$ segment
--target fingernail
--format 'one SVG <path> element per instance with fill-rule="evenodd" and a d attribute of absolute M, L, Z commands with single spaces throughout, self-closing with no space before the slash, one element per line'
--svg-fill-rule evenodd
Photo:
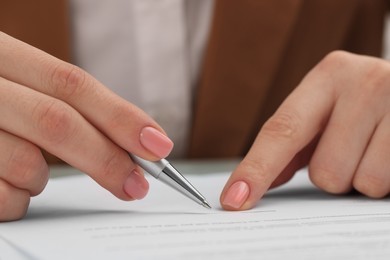
<path fill-rule="evenodd" d="M 164 158 L 168 156 L 172 150 L 173 146 L 173 142 L 165 135 L 156 129 L 152 127 L 146 127 L 142 129 L 140 136 L 140 141 L 142 145 L 156 156 L 160 158 Z"/>
<path fill-rule="evenodd" d="M 247 198 L 249 194 L 249 188 L 248 184 L 243 181 L 238 181 L 231 185 L 226 194 L 223 201 L 223 205 L 232 207 L 233 208 L 238 209 L 243 205 Z"/>
<path fill-rule="evenodd" d="M 123 188 L 126 193 L 134 199 L 138 199 L 137 200 L 141 199 L 145 197 L 149 189 L 149 184 L 145 178 L 140 173 L 135 170 L 131 172 L 131 173 L 127 178 L 124 184 Z"/>

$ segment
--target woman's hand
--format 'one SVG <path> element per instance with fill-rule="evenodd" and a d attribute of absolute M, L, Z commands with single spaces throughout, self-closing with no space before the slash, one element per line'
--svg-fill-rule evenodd
<path fill-rule="evenodd" d="M 156 123 L 142 111 L 114 94 L 86 72 L 77 67 L 57 59 L 41 51 L 0 32 L 0 221 L 14 220 L 23 217 L 29 204 L 30 197 L 39 194 L 47 183 L 49 171 L 40 149 L 44 149 L 91 176 L 98 183 L 119 198 L 125 200 L 139 199 L 145 196 L 148 190 L 148 184 L 141 172 L 128 157 L 128 151 L 149 160 L 156 160 L 167 156 L 171 151 L 173 144 Z"/>
<path fill-rule="evenodd" d="M 263 126 L 250 150 L 229 179 L 221 195 L 221 203 L 226 210 L 242 210 L 252 208 L 269 188 L 285 183 L 293 176 L 296 170 L 308 164 L 311 181 L 320 188 L 330 193 L 339 194 L 346 193 L 353 189 L 373 198 L 379 198 L 389 195 L 390 189 L 390 64 L 380 59 L 337 51 L 328 55 L 308 74 L 268 121 Z"/>

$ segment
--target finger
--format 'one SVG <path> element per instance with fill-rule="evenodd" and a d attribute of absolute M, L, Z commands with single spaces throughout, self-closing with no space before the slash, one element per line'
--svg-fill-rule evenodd
<path fill-rule="evenodd" d="M 40 193 L 46 185 L 49 177 L 49 170 L 44 158 L 39 148 L 27 141 L 10 134 L 1 130 L 0 131 L 0 178 L 6 181 L 13 186 L 17 188 L 29 191 L 30 195 L 34 196 Z"/>
<path fill-rule="evenodd" d="M 30 195 L 27 190 L 19 189 L 14 187 L 5 181 L 0 178 L 0 222 L 16 220 L 21 218 L 26 215 L 27 210 L 30 200 Z"/>
<path fill-rule="evenodd" d="M 64 101 L 69 104 L 82 114 L 86 119 L 103 132 L 113 141 L 129 152 L 134 153 L 146 159 L 153 160 L 165 157 L 172 151 L 173 143 L 165 134 L 158 124 L 137 107 L 132 105 L 116 95 L 91 76 L 79 68 L 59 60 L 43 52 L 0 32 L 0 43 L 2 47 L 0 51 L 0 75 L 8 79 Z"/>
<path fill-rule="evenodd" d="M 275 188 L 286 183 L 287 182 L 294 176 L 295 172 L 307 165 L 308 165 L 314 150 L 317 144 L 319 139 L 318 136 L 317 137 L 313 139 L 309 145 L 308 145 L 302 150 L 297 154 L 296 154 L 292 160 L 282 172 L 277 177 L 272 184 L 271 183 L 270 189 Z"/>
<path fill-rule="evenodd" d="M 291 95 L 287 98 L 276 112 L 265 124 L 262 128 L 249 152 L 233 173 L 225 186 L 221 196 L 221 203 L 224 208 L 230 210 L 247 209 L 253 207 L 268 189 L 272 183 L 283 170 L 291 161 L 297 153 L 310 143 L 321 130 L 326 122 L 334 104 L 334 94 L 327 81 L 331 78 L 327 74 L 326 70 L 312 70 Z M 317 75 L 321 73 L 326 75 Z"/>
<path fill-rule="evenodd" d="M 352 179 L 362 157 L 373 132 L 378 119 L 373 115 L 377 114 L 373 110 L 377 101 L 366 95 L 361 95 L 360 92 L 353 92 L 339 97 L 333 112 L 310 163 L 309 169 L 311 181 L 317 186 L 326 191 L 332 193 L 346 193 L 352 189 Z M 368 111 L 367 107 L 373 108 Z"/>
<path fill-rule="evenodd" d="M 390 140 L 389 136 L 390 122 L 390 117 L 388 114 L 381 122 L 377 128 L 371 140 L 356 172 L 353 182 L 353 187 L 360 192 L 368 196 L 375 198 L 379 198 L 384 197 L 390 193 L 390 164 L 387 156 L 390 154 Z"/>
<path fill-rule="evenodd" d="M 95 128 L 70 106 L 63 102 L 12 82 L 0 78 L 0 109 L 2 116 L 0 120 L 0 128 L 19 137 L 26 139 L 62 159 L 66 162 L 91 176 L 102 186 L 112 192 L 117 197 L 125 200 L 138 199 L 147 192 L 147 181 L 135 171 L 135 167 L 126 152 L 115 144 Z M 136 181 L 139 185 L 133 185 Z"/>

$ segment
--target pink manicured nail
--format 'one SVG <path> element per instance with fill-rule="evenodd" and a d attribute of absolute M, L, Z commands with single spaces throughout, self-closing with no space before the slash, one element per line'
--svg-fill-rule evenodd
<path fill-rule="evenodd" d="M 167 157 L 172 150 L 173 146 L 173 142 L 165 135 L 156 129 L 152 127 L 146 127 L 142 129 L 140 136 L 140 141 L 142 145 L 156 156 L 162 158 L 163 158 Z"/>
<path fill-rule="evenodd" d="M 123 188 L 126 193 L 134 199 L 138 199 L 137 200 L 141 199 L 145 197 L 149 189 L 149 184 L 145 178 L 138 172 L 134 170 L 131 173 L 127 178 L 124 184 Z"/>
<path fill-rule="evenodd" d="M 243 181 L 238 181 L 231 185 L 227 192 L 225 196 L 222 204 L 226 206 L 229 206 L 236 209 L 239 209 L 243 204 L 246 200 L 249 194 L 249 188 L 248 184 Z"/>

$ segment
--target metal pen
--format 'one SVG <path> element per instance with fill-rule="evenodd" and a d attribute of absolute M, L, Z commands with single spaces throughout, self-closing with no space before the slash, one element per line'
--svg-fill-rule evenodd
<path fill-rule="evenodd" d="M 211 207 L 208 203 L 205 198 L 187 179 L 166 160 L 162 159 L 158 161 L 153 162 L 145 160 L 137 156 L 130 154 L 131 159 L 146 171 L 155 178 L 163 182 L 192 200 L 206 208 L 211 209 Z"/>

